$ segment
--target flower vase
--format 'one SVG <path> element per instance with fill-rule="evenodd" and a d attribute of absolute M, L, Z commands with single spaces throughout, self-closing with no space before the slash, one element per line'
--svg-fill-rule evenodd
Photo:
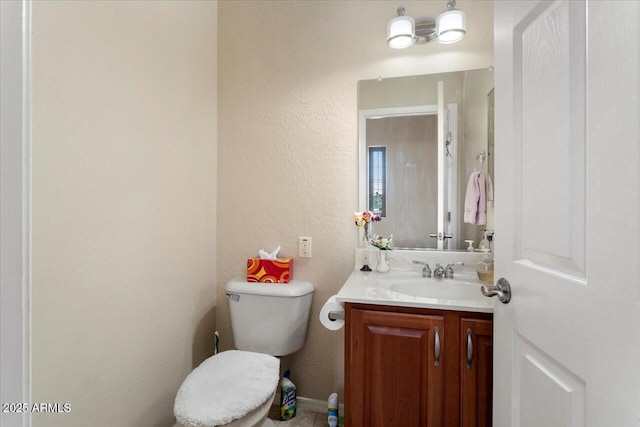
<path fill-rule="evenodd" d="M 378 252 L 378 263 L 376 267 L 376 271 L 383 273 L 387 272 L 391 269 L 386 261 L 386 250 L 381 250 L 379 251 Z"/>
<path fill-rule="evenodd" d="M 363 227 L 363 241 L 362 243 L 364 251 L 363 267 L 359 270 L 364 272 L 373 271 L 368 265 L 368 259 L 370 251 L 369 238 L 370 240 L 370 224 L 366 223 Z"/>

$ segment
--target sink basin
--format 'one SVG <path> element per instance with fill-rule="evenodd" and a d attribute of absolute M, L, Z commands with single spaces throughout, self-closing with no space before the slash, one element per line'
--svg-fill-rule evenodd
<path fill-rule="evenodd" d="M 480 289 L 482 284 L 453 279 L 442 279 L 425 278 L 405 281 L 390 281 L 389 290 L 402 294 L 417 297 L 444 300 L 477 300 L 483 298 Z"/>

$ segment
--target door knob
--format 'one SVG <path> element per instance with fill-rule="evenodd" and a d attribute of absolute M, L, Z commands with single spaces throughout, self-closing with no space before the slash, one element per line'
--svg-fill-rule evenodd
<path fill-rule="evenodd" d="M 500 301 L 505 304 L 509 303 L 511 296 L 511 291 L 509 282 L 505 278 L 500 278 L 495 286 L 494 285 L 488 286 L 482 286 L 481 291 L 484 296 L 489 297 L 497 296 Z"/>
<path fill-rule="evenodd" d="M 453 234 L 448 234 L 440 232 L 438 233 L 430 233 L 430 237 L 432 238 L 436 238 L 439 240 L 443 240 L 453 238 Z"/>

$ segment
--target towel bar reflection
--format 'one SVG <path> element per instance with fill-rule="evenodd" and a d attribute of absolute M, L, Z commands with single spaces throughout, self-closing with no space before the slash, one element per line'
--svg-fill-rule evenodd
<path fill-rule="evenodd" d="M 479 172 L 482 170 L 482 166 L 484 161 L 487 157 L 487 154 L 484 150 L 476 155 L 476 160 L 475 171 Z"/>
<path fill-rule="evenodd" d="M 328 314 L 328 316 L 329 320 L 334 321 L 340 319 L 340 320 L 344 320 L 345 319 L 345 315 L 344 312 L 336 311 L 330 311 Z"/>

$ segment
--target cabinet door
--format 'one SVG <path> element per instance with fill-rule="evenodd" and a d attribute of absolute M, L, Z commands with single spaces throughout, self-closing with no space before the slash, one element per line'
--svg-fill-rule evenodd
<path fill-rule="evenodd" d="M 492 320 L 467 319 L 463 318 L 461 322 L 461 335 L 462 339 L 460 364 L 461 370 L 461 402 L 460 409 L 461 427 L 491 427 L 492 421 Z"/>
<path fill-rule="evenodd" d="M 443 389 L 443 362 L 442 358 L 444 345 L 443 318 L 439 316 L 398 313 L 353 309 L 351 315 L 349 350 L 349 395 L 347 423 L 350 427 L 367 426 L 433 427 L 442 425 Z"/>

